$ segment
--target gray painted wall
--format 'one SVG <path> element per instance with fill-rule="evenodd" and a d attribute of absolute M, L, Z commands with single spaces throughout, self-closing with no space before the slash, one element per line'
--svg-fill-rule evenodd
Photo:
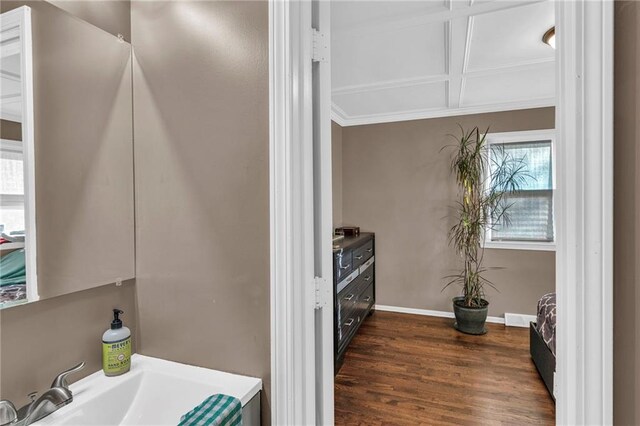
<path fill-rule="evenodd" d="M 49 2 L 77 17 L 98 27 L 105 31 L 115 35 L 122 34 L 125 40 L 131 41 L 130 0 L 50 0 Z"/>
<path fill-rule="evenodd" d="M 332 143 L 332 193 L 333 215 L 333 224 L 334 228 L 342 225 L 343 194 L 342 193 L 342 150 L 343 146 L 342 139 L 342 128 L 336 123 L 332 121 L 331 133 Z"/>
<path fill-rule="evenodd" d="M 615 10 L 614 141 L 614 333 L 614 425 L 640 425 L 640 341 L 640 261 L 639 257 L 640 243 L 640 176 L 638 172 L 640 165 L 640 98 L 638 94 L 640 87 L 640 3 L 633 1 L 615 1 Z"/>
<path fill-rule="evenodd" d="M 446 276 L 456 272 L 459 260 L 448 244 L 447 233 L 452 224 L 449 213 L 457 198 L 457 189 L 449 170 L 450 154 L 440 150 L 452 140 L 446 135 L 458 133 L 458 123 L 467 128 L 477 125 L 481 128 L 490 127 L 492 132 L 544 129 L 554 128 L 554 108 L 538 109 L 349 127 L 342 128 L 342 175 L 343 221 L 345 225 L 358 225 L 364 230 L 376 232 L 376 278 L 377 304 L 451 312 L 451 298 L 459 293 L 459 289 L 454 287 L 442 291 Z M 486 250 L 485 266 L 505 269 L 490 271 L 487 275 L 500 291 L 488 289 L 487 296 L 491 304 L 488 315 L 501 316 L 506 312 L 526 314 L 535 314 L 537 300 L 544 294 L 555 290 L 555 252 L 512 250 Z"/>
<path fill-rule="evenodd" d="M 5 139 L 20 141 L 22 140 L 22 136 L 21 123 L 17 122 L 0 119 L 0 138 Z"/>
<path fill-rule="evenodd" d="M 133 2 L 132 7 L 132 36 L 135 56 L 134 77 L 136 193 L 136 268 L 140 332 L 139 349 L 142 354 L 263 378 L 266 393 L 270 385 L 269 179 L 268 46 L 268 3 L 262 2 L 186 2 Z M 268 400 L 263 399 L 263 417 L 269 417 Z"/>
<path fill-rule="evenodd" d="M 125 311 L 123 318 L 124 324 L 132 330 L 134 350 L 135 353 L 137 328 L 136 322 L 135 287 L 133 280 L 119 287 L 109 285 L 2 310 L 0 316 L 0 398 L 10 400 L 19 406 L 28 402 L 27 394 L 33 391 L 41 392 L 49 388 L 55 376 L 62 371 L 82 361 L 86 362 L 85 368 L 68 379 L 72 382 L 100 370 L 102 366 L 102 335 L 109 327 L 112 317 L 111 309 L 117 307 Z"/>

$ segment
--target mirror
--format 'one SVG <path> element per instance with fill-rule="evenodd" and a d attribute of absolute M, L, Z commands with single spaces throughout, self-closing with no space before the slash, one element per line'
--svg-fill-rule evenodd
<path fill-rule="evenodd" d="M 132 118 L 131 46 L 119 38 L 73 16 L 47 2 L 3 1 L 1 5 L 2 48 L 0 99 L 2 152 L 0 194 L 0 227 L 4 226 L 0 249 L 0 308 L 132 279 L 135 275 L 134 254 L 133 126 Z"/>
<path fill-rule="evenodd" d="M 0 163 L 0 308 L 38 298 L 35 276 L 36 267 L 34 258 L 36 253 L 33 203 L 28 202 L 29 196 L 33 196 L 33 113 L 30 95 L 32 93 L 30 8 L 22 7 L 2 14 L 0 22 Z"/>

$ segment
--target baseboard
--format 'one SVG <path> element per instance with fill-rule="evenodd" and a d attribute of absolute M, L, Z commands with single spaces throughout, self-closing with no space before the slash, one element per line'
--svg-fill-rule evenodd
<path fill-rule="evenodd" d="M 381 311 L 393 312 L 411 314 L 428 316 L 449 318 L 453 318 L 455 317 L 453 312 L 431 310 L 411 308 L 397 307 L 396 306 L 380 305 L 376 304 L 374 309 Z M 505 324 L 504 318 L 489 316 L 487 318 L 487 322 L 501 324 Z"/>
<path fill-rule="evenodd" d="M 505 313 L 505 325 L 510 326 L 528 328 L 531 321 L 532 322 L 537 322 L 536 316 L 532 315 L 521 314 L 513 313 Z"/>

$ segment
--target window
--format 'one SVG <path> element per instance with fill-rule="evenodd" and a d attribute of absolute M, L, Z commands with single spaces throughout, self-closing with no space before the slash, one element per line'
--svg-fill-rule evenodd
<path fill-rule="evenodd" d="M 2 139 L 0 142 L 0 227 L 4 233 L 8 234 L 12 232 L 25 231 L 24 192 L 24 184 L 23 153 L 22 142 Z"/>
<path fill-rule="evenodd" d="M 523 160 L 527 176 L 519 191 L 505 195 L 505 202 L 508 206 L 508 221 L 500 220 L 487 230 L 485 248 L 497 248 L 543 250 L 555 250 L 554 225 L 554 131 L 534 131 L 530 132 L 505 133 L 488 135 L 489 151 L 490 158 L 500 152 L 512 158 Z"/>

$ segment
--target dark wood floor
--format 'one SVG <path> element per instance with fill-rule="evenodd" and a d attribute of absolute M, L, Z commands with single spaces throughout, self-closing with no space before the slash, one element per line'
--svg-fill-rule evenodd
<path fill-rule="evenodd" d="M 529 356 L 529 344 L 528 329 L 488 324 L 489 332 L 483 336 L 471 336 L 462 334 L 453 329 L 451 319 L 383 312 L 378 311 L 364 323 L 348 349 L 344 365 L 336 377 L 335 394 L 335 425 L 477 425 L 500 424 L 521 425 L 530 424 L 541 425 L 554 423 L 555 407 Z"/>

